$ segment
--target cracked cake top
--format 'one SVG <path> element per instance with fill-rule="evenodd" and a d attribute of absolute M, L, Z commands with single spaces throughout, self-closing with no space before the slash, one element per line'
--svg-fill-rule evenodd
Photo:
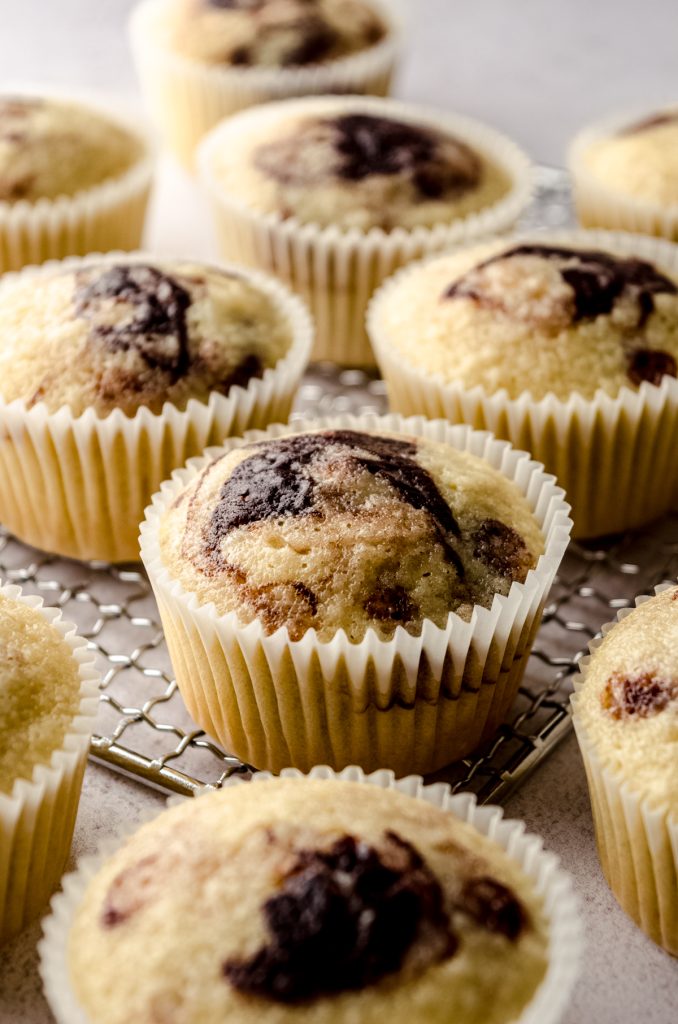
<path fill-rule="evenodd" d="M 599 388 L 613 396 L 623 387 L 636 388 L 644 381 L 654 384 L 678 374 L 678 281 L 661 267 L 627 254 L 536 240 L 494 242 L 437 258 L 404 274 L 374 309 L 373 331 L 412 366 L 468 388 L 482 386 L 488 394 L 505 388 L 512 399 L 528 391 L 537 400 L 551 393 L 566 401 L 573 392 L 591 399 Z"/>
<path fill-rule="evenodd" d="M 574 700 L 575 712 L 600 757 L 629 780 L 629 785 L 658 806 L 669 806 L 673 814 L 678 814 L 678 588 L 672 587 L 639 605 L 616 625 L 594 651 L 582 686 Z"/>
<path fill-rule="evenodd" d="M 166 401 L 183 408 L 191 397 L 205 402 L 213 391 L 225 394 L 235 385 L 245 386 L 284 356 L 292 343 L 292 328 L 270 297 L 243 274 L 195 263 L 146 259 L 95 260 L 51 274 L 22 277 L 0 295 L 0 387 L 4 401 L 23 399 L 29 407 L 43 401 L 51 413 L 65 404 L 76 417 L 91 407 L 102 417 L 117 408 L 131 416 L 142 406 L 158 413 Z"/>
<path fill-rule="evenodd" d="M 401 794 L 348 782 L 288 779 L 231 788 L 181 804 L 142 828 L 104 865 L 89 886 L 70 935 L 70 962 L 73 981 L 83 1007 L 97 1024 L 121 1024 L 131 1018 L 189 1024 L 210 1020 L 284 1024 L 311 1015 L 318 1024 L 380 1024 L 394 1013 L 439 1024 L 452 1020 L 496 1024 L 514 1019 L 531 998 L 545 971 L 548 938 L 542 907 L 529 881 L 500 848 L 445 811 Z M 133 950 L 144 951 L 144 972 L 135 970 Z"/>
<path fill-rule="evenodd" d="M 359 53 L 379 43 L 388 34 L 388 27 L 375 6 L 367 0 L 174 0 L 167 4 L 162 34 L 170 48 L 182 55 L 209 65 L 240 68 L 272 68 L 295 69 L 324 63 Z"/>
<path fill-rule="evenodd" d="M 145 153 L 138 138 L 124 127 L 100 112 L 67 101 L 29 96 L 7 96 L 0 96 L 0 202 L 14 203 L 23 200 L 34 202 L 42 198 L 53 199 L 63 195 L 69 196 L 125 174 Z"/>
<path fill-rule="evenodd" d="M 253 111 L 252 116 L 242 115 L 220 135 L 216 133 L 206 160 L 215 185 L 224 195 L 263 213 L 275 213 L 284 219 L 294 217 L 301 223 L 366 231 L 376 227 L 388 231 L 446 224 L 498 202 L 510 189 L 509 174 L 471 144 L 440 126 L 394 110 L 387 101 L 365 105 L 359 100 L 328 98 L 294 102 L 293 110 L 284 102 Z"/>
<path fill-rule="evenodd" d="M 243 624 L 258 619 L 267 634 L 285 626 L 294 640 L 313 627 L 321 640 L 328 640 L 342 627 L 351 640 L 359 642 L 370 627 L 382 638 L 392 637 L 398 625 L 417 635 L 427 618 L 444 628 L 451 610 L 469 620 L 475 605 L 490 607 L 496 594 L 507 595 L 513 581 L 523 582 L 543 551 L 543 537 L 535 517 L 515 484 L 481 459 L 443 443 L 397 435 L 347 430 L 324 430 L 250 443 L 219 456 L 185 487 L 163 517 L 160 528 L 161 557 L 170 574 L 203 603 L 213 602 L 218 615 L 234 611 Z"/>

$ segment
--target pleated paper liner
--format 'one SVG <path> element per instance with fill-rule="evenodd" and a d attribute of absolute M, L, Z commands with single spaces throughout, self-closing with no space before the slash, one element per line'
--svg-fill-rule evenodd
<path fill-rule="evenodd" d="M 572 703 L 574 725 L 587 776 L 599 855 L 603 872 L 612 891 L 623 909 L 650 938 L 674 956 L 678 956 L 678 818 L 669 806 L 655 806 L 635 788 L 632 779 L 626 778 L 604 759 L 578 713 L 578 695 L 585 683 L 590 656 L 580 661 L 581 675 L 574 681 L 575 691 Z M 602 636 L 589 644 L 592 655 L 616 624 L 634 611 L 629 607 L 619 612 L 617 621 L 602 626 Z M 649 595 L 637 598 L 636 605 L 651 599 Z M 666 589 L 668 584 L 656 588 L 656 594 Z"/>
<path fill-rule="evenodd" d="M 591 400 L 575 393 L 566 401 L 551 395 L 535 400 L 529 391 L 514 399 L 504 390 L 489 394 L 480 386 L 469 388 L 409 364 L 405 356 L 395 350 L 380 322 L 380 311 L 392 301 L 404 277 L 417 268 L 407 267 L 384 284 L 371 303 L 368 314 L 368 329 L 388 391 L 390 408 L 403 415 L 421 415 L 485 429 L 527 451 L 557 477 L 571 503 L 575 537 L 596 537 L 639 527 L 665 514 L 676 502 L 678 474 L 678 380 L 666 376 L 659 387 L 645 382 L 636 390 L 625 386 L 615 398 L 599 389 Z M 621 233 L 590 231 L 539 233 L 540 244 L 582 244 L 648 260 L 678 279 L 678 247 L 664 241 Z M 516 241 L 534 237 L 520 235 Z"/>
<path fill-rule="evenodd" d="M 186 167 L 192 169 L 196 148 L 202 137 L 219 122 L 245 108 L 279 99 L 317 94 L 361 94 L 388 95 L 402 45 L 403 16 L 401 0 L 368 0 L 381 15 L 389 30 L 382 41 L 353 55 L 309 66 L 293 68 L 242 67 L 204 63 L 176 52 L 164 40 L 164 22 L 169 4 L 166 0 L 145 0 L 134 9 L 130 22 L 130 35 L 137 71 L 147 106 L 167 145 Z"/>
<path fill-rule="evenodd" d="M 98 707 L 98 673 L 94 666 L 94 654 L 87 649 L 86 641 L 75 635 L 75 626 L 63 620 L 58 609 L 43 607 L 41 598 L 22 595 L 19 586 L 5 585 L 0 587 L 0 594 L 39 610 L 47 622 L 54 626 L 69 647 L 78 666 L 81 683 L 79 708 L 60 747 L 53 752 L 48 762 L 36 766 L 30 779 L 16 779 L 9 793 L 0 792 L 0 944 L 19 931 L 40 914 L 59 881 L 69 854 L 89 744 Z"/>
<path fill-rule="evenodd" d="M 227 450 L 255 439 L 280 437 L 293 432 L 325 428 L 396 432 L 444 442 L 482 457 L 515 483 L 532 508 L 545 536 L 545 552 L 522 584 L 514 582 L 507 597 L 496 595 L 491 608 L 476 607 L 468 623 L 452 612 L 444 629 L 427 620 L 418 637 L 399 626 L 392 640 L 380 640 L 371 628 L 360 643 L 351 642 L 342 629 L 329 642 L 320 642 L 313 628 L 299 640 L 291 640 L 285 627 L 268 636 L 258 620 L 242 626 L 235 613 L 219 616 L 212 604 L 202 605 L 173 578 L 161 559 L 158 534 L 161 517 L 178 493 L 223 449 L 213 449 L 173 475 L 154 498 L 141 531 L 141 554 L 156 596 L 177 682 L 190 714 L 204 729 L 244 762 L 276 772 L 290 765 L 305 770 L 320 762 L 338 769 L 355 762 L 367 770 L 383 766 L 402 774 L 414 771 L 424 775 L 466 755 L 494 733 L 507 716 L 517 692 L 552 582 L 568 543 L 571 524 L 562 491 L 538 463 L 490 435 L 419 418 L 341 417 L 297 422 L 226 443 Z"/>
<path fill-rule="evenodd" d="M 141 406 L 134 416 L 126 416 L 119 408 L 102 418 L 91 409 L 75 417 L 66 406 L 50 413 L 43 402 L 27 408 L 25 401 L 0 402 L 0 522 L 27 544 L 68 557 L 116 562 L 138 559 L 138 528 L 152 494 L 173 470 L 211 445 L 221 443 L 226 437 L 287 419 L 312 346 L 313 327 L 304 305 L 271 277 L 230 265 L 224 268 L 240 274 L 270 297 L 290 325 L 293 341 L 286 356 L 245 387 L 235 386 L 225 395 L 213 392 L 206 403 L 191 398 L 184 409 L 166 403 L 159 414 Z M 71 269 L 92 261 L 93 256 L 26 270 L 20 276 L 53 273 L 57 267 Z M 141 253 L 126 255 L 117 253 L 102 258 L 110 262 L 154 259 Z M 13 279 L 0 285 L 0 303 L 5 288 L 12 288 Z"/>
<path fill-rule="evenodd" d="M 311 778 L 324 780 L 339 779 L 399 792 L 437 807 L 469 824 L 504 850 L 531 881 L 543 902 L 549 934 L 548 965 L 546 975 L 531 1000 L 513 1024 L 554 1024 L 562 1018 L 579 971 L 582 952 L 583 938 L 578 906 L 569 877 L 560 869 L 558 859 L 544 850 L 542 840 L 537 836 L 526 832 L 524 822 L 505 819 L 501 808 L 492 806 L 479 807 L 471 794 L 452 795 L 447 784 L 425 785 L 421 777 L 411 776 L 397 782 L 390 771 L 381 770 L 366 776 L 359 767 L 350 766 L 338 775 L 326 767 L 314 767 L 309 774 Z M 51 913 L 43 922 L 44 936 L 39 945 L 41 974 L 48 1002 L 58 1024 L 101 1024 L 87 1015 L 76 997 L 69 975 L 68 952 L 69 935 L 75 915 L 91 880 L 103 864 L 122 844 L 130 831 L 105 843 L 96 855 L 81 859 L 77 871 L 64 877 L 62 891 L 52 901 Z M 266 785 L 270 776 L 260 773 L 250 784 L 231 778 L 224 785 Z M 282 773 L 284 777 L 300 777 L 300 772 L 289 769 Z"/>
<path fill-rule="evenodd" d="M 375 360 L 365 329 L 365 316 L 369 300 L 381 283 L 399 267 L 430 253 L 506 231 L 513 227 L 530 200 L 532 177 L 529 160 L 512 141 L 487 126 L 464 117 L 400 103 L 350 97 L 351 109 L 389 116 L 426 125 L 451 133 L 506 171 L 512 185 L 498 202 L 461 218 L 429 228 L 358 231 L 300 223 L 296 218 L 261 212 L 225 192 L 212 170 L 213 154 L 236 143 L 239 135 L 248 127 L 280 117 L 276 104 L 241 113 L 213 130 L 201 144 L 198 156 L 200 177 L 211 199 L 222 255 L 276 273 L 308 302 L 316 322 L 315 359 L 333 361 L 344 365 L 374 366 Z M 314 99 L 287 102 L 288 113 L 314 110 Z M 338 110 L 347 102 L 345 97 L 336 100 Z M 326 98 L 319 99 L 325 110 Z"/>

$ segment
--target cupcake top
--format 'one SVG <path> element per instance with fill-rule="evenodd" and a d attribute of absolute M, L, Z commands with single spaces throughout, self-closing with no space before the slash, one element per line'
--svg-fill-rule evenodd
<path fill-rule="evenodd" d="M 70 196 L 123 175 L 145 154 L 140 139 L 115 121 L 98 112 L 71 102 L 36 97 L 16 96 L 0 97 L 0 202 L 13 203 L 23 200 L 34 202 L 42 198 L 54 199 L 60 196 Z"/>
<path fill-rule="evenodd" d="M 239 273 L 188 262 L 171 262 L 142 259 L 93 260 L 47 275 L 21 277 L 0 294 L 0 388 L 5 402 L 20 398 L 30 407 L 41 401 L 51 413 L 66 405 L 76 417 L 91 407 L 103 417 L 116 408 L 131 416 L 142 406 L 159 413 L 166 401 L 183 408 L 191 397 L 205 402 L 213 391 L 226 395 L 236 385 L 244 387 L 283 357 L 292 343 L 292 326 L 267 293 Z"/>
<path fill-rule="evenodd" d="M 678 107 L 654 113 L 639 121 L 630 123 L 614 134 L 591 142 L 582 153 L 583 166 L 605 186 L 636 199 L 666 205 L 678 205 Z"/>
<path fill-rule="evenodd" d="M 365 103 L 358 98 L 343 97 L 288 101 L 252 110 L 214 132 L 206 160 L 213 184 L 223 195 L 256 210 L 320 226 L 359 230 L 428 227 L 451 222 L 497 202 L 510 190 L 509 174 L 472 145 L 429 120 L 421 120 L 384 100 Z"/>
<path fill-rule="evenodd" d="M 358 53 L 380 42 L 387 34 L 387 26 L 375 7 L 366 0 L 171 0 L 164 15 L 164 36 L 168 45 L 178 53 L 204 63 L 237 68 L 299 68 L 334 60 Z"/>
<path fill-rule="evenodd" d="M 574 700 L 575 714 L 600 757 L 617 773 L 628 780 L 628 784 L 657 806 L 667 806 L 678 816 L 678 587 L 673 587 L 642 603 L 616 625 L 594 651 L 581 688 Z"/>
<path fill-rule="evenodd" d="M 60 748 L 80 708 L 81 684 L 79 665 L 61 634 L 40 611 L 21 601 L 0 594 L 0 794 L 11 792 L 16 779 L 31 780 L 35 766 L 49 764 L 54 751 Z"/>
<path fill-rule="evenodd" d="M 468 621 L 475 605 L 491 606 L 495 594 L 507 595 L 513 581 L 523 582 L 543 551 L 544 541 L 539 525 L 515 484 L 481 459 L 446 444 L 397 435 L 340 430 L 323 430 L 250 443 L 212 461 L 188 484 L 165 513 L 160 526 L 161 557 L 170 574 L 203 603 L 213 602 L 218 615 L 234 611 L 242 623 L 258 620 L 267 634 L 286 626 L 293 641 L 313 627 L 321 640 L 330 640 L 339 628 L 358 643 L 369 627 L 386 640 L 400 626 L 417 635 L 427 619 L 444 628 L 452 610 Z"/>
<path fill-rule="evenodd" d="M 599 388 L 615 397 L 622 387 L 636 388 L 644 381 L 657 385 L 678 373 L 678 282 L 668 270 L 641 259 L 610 250 L 589 249 L 585 244 L 551 244 L 547 241 L 507 241 L 503 240 L 445 255 L 406 271 L 394 285 L 388 286 L 373 309 L 372 331 L 377 344 L 396 351 L 411 366 L 467 388 L 481 386 L 489 395 L 504 388 L 513 399 L 528 391 L 537 400 L 551 393 L 565 401 L 575 392 L 590 400 Z"/>
<path fill-rule="evenodd" d="M 548 938 L 542 907 L 530 881 L 500 848 L 451 814 L 409 796 L 355 783 L 303 778 L 244 784 L 180 804 L 140 829 L 99 871 L 88 886 L 70 933 L 69 956 L 72 985 L 88 1017 L 97 1024 L 126 1024 L 130 1019 L 195 1024 L 201 1021 L 280 1024 L 312 1019 L 315 1024 L 383 1024 L 383 1020 L 498 1024 L 516 1019 L 545 976 Z M 143 957 L 143 973 L 134 966 Z"/>

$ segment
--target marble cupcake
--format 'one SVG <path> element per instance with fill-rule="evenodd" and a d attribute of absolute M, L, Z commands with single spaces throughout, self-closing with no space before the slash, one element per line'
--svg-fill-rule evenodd
<path fill-rule="evenodd" d="M 433 1022 L 556 1022 L 562 1014 L 576 971 L 580 932 L 570 886 L 535 837 L 525 836 L 521 823 L 502 821 L 499 809 L 478 810 L 469 796 L 450 797 L 448 787 L 424 787 L 418 777 L 397 784 L 386 771 L 367 778 L 354 768 L 338 778 L 326 769 L 315 769 L 310 778 L 287 772 L 284 779 L 241 784 L 175 806 L 144 826 L 115 851 L 82 864 L 46 922 L 41 967 L 50 1003 L 60 1024 L 110 1024 L 165 1012 L 189 1024 L 200 1020 L 293 1022 L 310 1018 L 331 1024 L 421 1018 Z M 141 985 L 131 953 L 138 948 L 158 950 L 146 965 Z"/>
<path fill-rule="evenodd" d="M 23 596 L 17 586 L 0 586 L 0 826 L 0 944 L 19 931 L 42 911 L 57 885 L 69 853 L 89 743 L 98 704 L 94 655 L 86 650 L 86 642 L 75 635 L 75 627 L 61 619 L 59 610 L 43 608 L 40 598 Z"/>
<path fill-rule="evenodd" d="M 244 108 L 284 97 L 336 93 L 387 95 L 401 43 L 401 0 L 192 0 L 146 0 L 135 9 L 130 24 L 133 48 L 143 91 L 168 145 L 185 164 L 192 165 L 195 148 L 201 137 L 223 119 Z"/>
<path fill-rule="evenodd" d="M 637 236 L 599 232 L 571 232 L 498 241 L 452 253 L 407 268 L 386 284 L 373 301 L 368 314 L 368 330 L 388 387 L 391 406 L 400 413 L 439 416 L 490 430 L 529 451 L 556 475 L 571 501 L 577 536 L 595 536 L 641 525 L 666 512 L 672 505 L 678 466 L 678 251 L 672 245 Z"/>
<path fill-rule="evenodd" d="M 574 181 L 574 193 L 579 220 L 584 226 L 626 230 L 661 236 L 678 242 L 678 107 L 670 107 L 638 116 L 619 115 L 586 129 L 575 138 L 569 151 L 569 162 Z"/>
<path fill-rule="evenodd" d="M 150 150 L 137 129 L 93 108 L 69 100 L 32 95 L 0 95 L 0 273 L 55 258 L 107 249 L 134 249 L 140 243 L 151 178 Z"/>
<path fill-rule="evenodd" d="M 432 771 L 469 753 L 497 729 L 514 701 L 553 575 L 565 549 L 570 524 L 558 490 L 533 462 L 487 435 L 416 420 L 350 418 L 275 429 L 212 451 L 179 473 L 156 496 L 142 527 L 141 554 L 155 591 L 178 684 L 192 717 L 243 761 L 275 771 L 289 765 L 306 770 L 315 763 L 390 767 L 399 774 Z"/>
<path fill-rule="evenodd" d="M 146 504 L 163 479 L 190 456 L 234 433 L 286 417 L 311 347 L 311 325 L 303 306 L 275 282 L 242 269 L 120 255 L 73 261 L 20 275 L 0 288 L 0 423 L 0 519 L 16 535 L 32 545 L 73 557 L 120 561 L 138 558 L 137 534 Z"/>
<path fill-rule="evenodd" d="M 346 364 L 372 364 L 374 360 L 364 330 L 365 309 L 372 292 L 389 273 L 410 260 L 449 245 L 507 229 L 515 222 L 529 195 L 528 161 L 510 141 L 476 122 L 386 100 L 345 97 L 325 97 L 271 104 L 236 116 L 215 129 L 200 146 L 200 175 L 213 201 L 223 254 L 277 272 L 309 301 L 317 323 L 315 356 Z"/>
<path fill-rule="evenodd" d="M 637 607 L 620 612 L 619 621 L 603 627 L 603 639 L 593 641 L 590 658 L 584 659 L 572 704 L 576 731 L 588 778 L 599 852 L 604 873 L 621 906 L 651 938 L 673 955 L 678 957 L 678 654 L 678 587 L 659 587 L 655 597 L 638 598 Z"/>

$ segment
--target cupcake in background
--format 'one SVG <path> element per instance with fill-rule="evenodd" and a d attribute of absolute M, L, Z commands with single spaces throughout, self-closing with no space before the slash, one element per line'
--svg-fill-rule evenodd
<path fill-rule="evenodd" d="M 0 95 L 0 273 L 53 259 L 111 249 L 134 249 L 140 245 L 153 168 L 148 144 L 137 129 L 104 112 L 71 100 L 35 95 Z"/>
<path fill-rule="evenodd" d="M 28 269 L 0 287 L 0 521 L 21 540 L 49 551 L 75 558 L 120 561 L 138 559 L 138 527 L 150 497 L 172 470 L 207 447 L 243 430 L 286 419 L 312 344 L 312 326 L 303 305 L 275 281 L 247 270 L 160 259 L 138 253 L 72 260 L 37 271 Z"/>
<path fill-rule="evenodd" d="M 61 619 L 60 611 L 43 607 L 40 598 L 23 596 L 18 586 L 0 586 L 0 945 L 41 913 L 60 879 L 69 854 L 88 749 L 96 713 L 98 674 L 94 667 L 94 655 L 88 651 L 85 640 L 75 636 L 75 627 Z"/>
<path fill-rule="evenodd" d="M 530 458 L 488 435 L 416 419 L 346 417 L 271 428 L 210 451 L 164 484 L 142 526 L 141 553 L 156 596 L 178 685 L 193 719 L 245 763 L 277 772 L 289 765 L 305 770 L 320 762 L 338 769 L 355 762 L 367 770 L 386 766 L 401 775 L 432 772 L 464 756 L 492 735 L 509 713 L 523 675 L 550 586 L 567 544 L 570 526 L 561 492 Z"/>
<path fill-rule="evenodd" d="M 223 119 L 246 107 L 292 96 L 334 93 L 387 95 L 401 45 L 400 0 L 181 0 L 145 0 L 133 11 L 130 26 L 133 50 L 144 96 L 168 146 L 183 163 L 191 168 L 196 147 L 202 136 Z"/>
<path fill-rule="evenodd" d="M 678 469 L 678 250 L 671 244 L 631 235 L 579 231 L 500 240 L 450 253 L 407 268 L 386 283 L 370 305 L 367 328 L 389 391 L 390 406 L 399 413 L 442 417 L 489 431 L 528 451 L 554 473 L 572 505 L 575 536 L 594 537 L 643 525 L 672 508 Z"/>
<path fill-rule="evenodd" d="M 574 140 L 570 148 L 568 160 L 573 179 L 575 202 L 579 220 L 586 227 L 600 227 L 662 236 L 678 242 L 678 107 L 672 106 L 637 116 L 619 115 L 583 130 Z"/>
<path fill-rule="evenodd" d="M 40 949 L 47 998 L 59 1024 L 112 1024 L 157 1018 L 159 1008 L 184 1021 L 290 1024 L 311 1019 L 336 1024 L 380 1024 L 385 1020 L 469 1024 L 555 1024 L 563 1014 L 577 971 L 581 933 L 569 881 L 535 836 L 525 835 L 523 823 L 503 820 L 499 808 L 477 808 L 471 796 L 450 797 L 448 786 L 425 787 L 417 776 L 399 783 L 386 771 L 367 778 L 354 767 L 339 777 L 320 767 L 308 778 L 287 771 L 283 780 L 261 777 L 171 807 L 114 848 L 82 863 L 54 904 Z M 144 985 L 140 985 L 135 964 L 141 954 L 145 957 Z"/>
<path fill-rule="evenodd" d="M 605 876 L 621 906 L 651 938 L 674 956 L 678 956 L 678 587 L 659 587 L 655 596 L 638 598 L 636 608 L 619 613 L 618 622 L 603 627 L 603 639 L 591 643 L 591 656 L 581 661 L 581 674 L 572 703 L 575 728 L 587 774 L 600 858 Z"/>
<path fill-rule="evenodd" d="M 430 252 L 511 228 L 530 197 L 529 161 L 512 142 L 485 126 L 465 118 L 385 100 L 344 96 L 291 100 L 246 111 L 218 126 L 201 144 L 199 158 L 200 174 L 213 205 L 223 255 L 276 272 L 310 304 L 317 326 L 315 357 L 349 365 L 374 365 L 374 358 L 365 333 L 364 316 L 370 296 L 385 277 L 404 263 Z"/>

